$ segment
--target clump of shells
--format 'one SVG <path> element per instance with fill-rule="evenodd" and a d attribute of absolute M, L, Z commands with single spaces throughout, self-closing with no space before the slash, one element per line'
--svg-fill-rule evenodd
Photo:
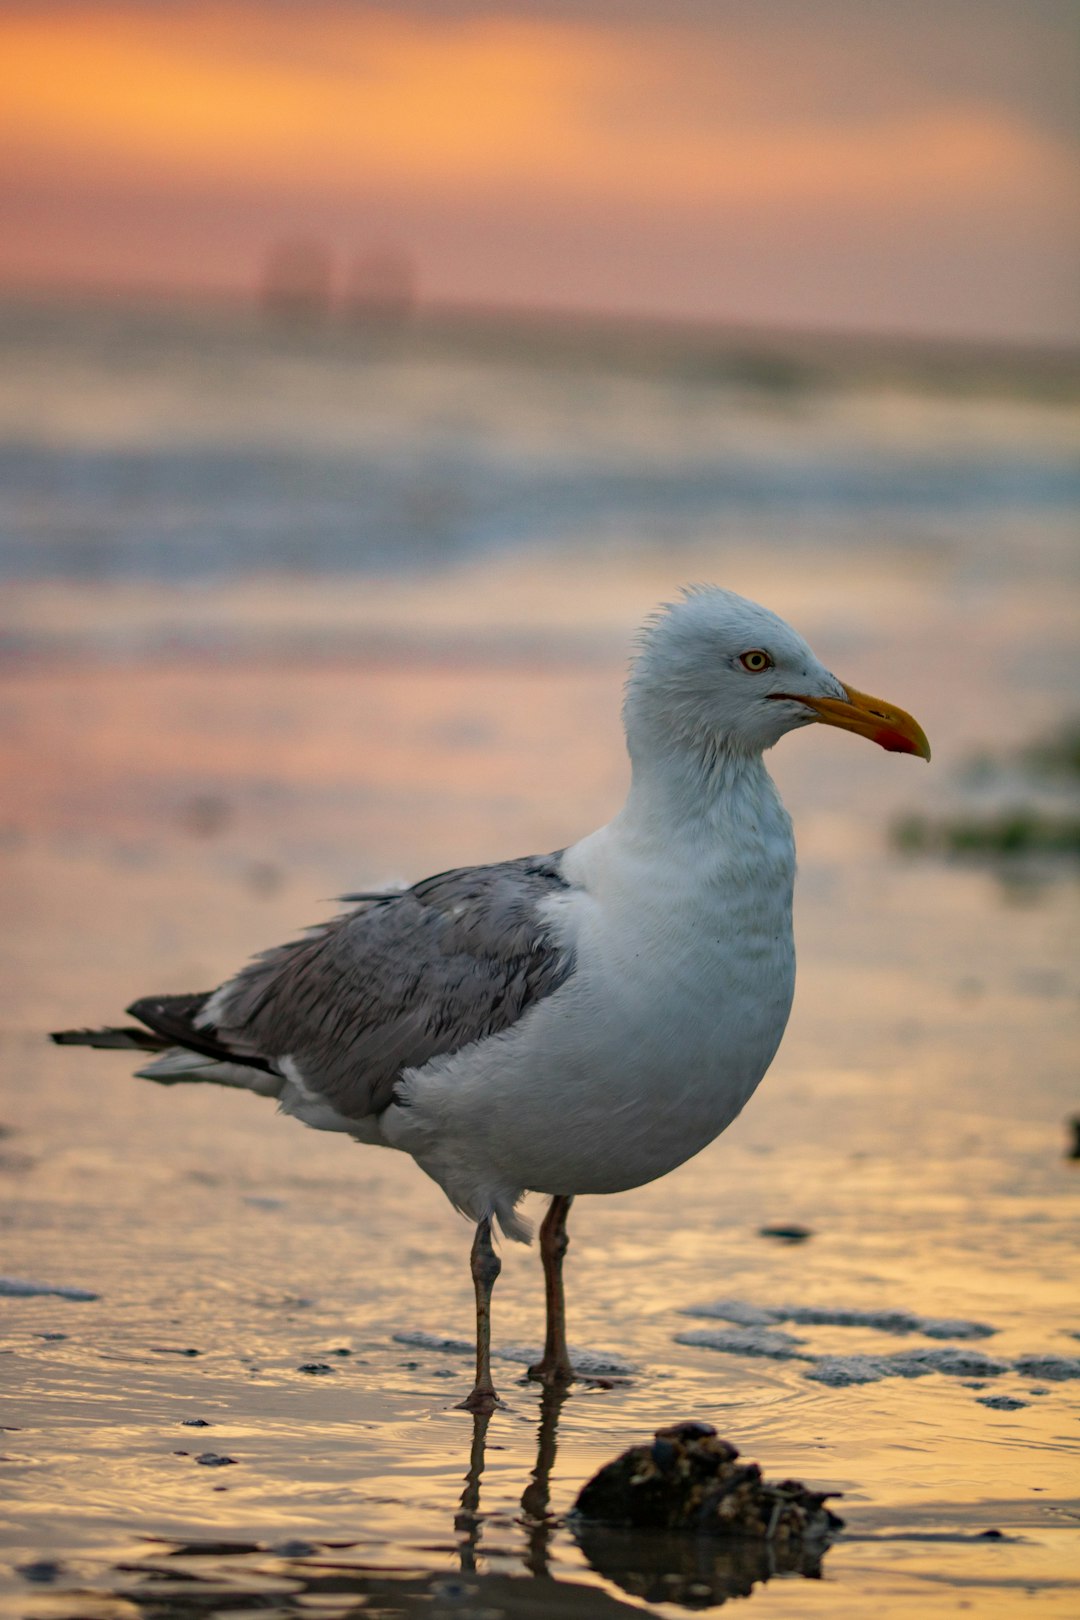
<path fill-rule="evenodd" d="M 825 1504 L 835 1493 L 810 1491 L 798 1481 L 767 1482 L 756 1463 L 740 1463 L 738 1449 L 718 1436 L 711 1424 L 689 1421 L 658 1430 L 652 1442 L 634 1446 L 605 1466 L 581 1489 L 574 1508 L 585 1519 L 640 1529 L 681 1530 L 705 1536 L 737 1537 L 769 1542 L 779 1550 L 827 1541 L 844 1524 Z"/>

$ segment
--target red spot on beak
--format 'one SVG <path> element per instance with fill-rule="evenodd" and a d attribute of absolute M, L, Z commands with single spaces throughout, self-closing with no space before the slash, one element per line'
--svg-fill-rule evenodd
<path fill-rule="evenodd" d="M 916 754 L 920 752 L 911 739 L 899 732 L 887 727 L 875 730 L 872 740 L 887 751 L 908 754 Z"/>

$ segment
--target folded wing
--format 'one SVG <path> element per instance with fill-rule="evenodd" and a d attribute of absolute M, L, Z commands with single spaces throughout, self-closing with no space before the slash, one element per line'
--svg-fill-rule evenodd
<path fill-rule="evenodd" d="M 266 952 L 210 997 L 147 998 L 128 1009 L 173 1043 L 208 1057 L 283 1074 L 329 1102 L 343 1116 L 359 1119 L 386 1108 L 402 1071 L 511 1027 L 533 1004 L 558 988 L 573 971 L 572 955 L 554 939 L 542 902 L 567 889 L 557 855 L 449 871 L 394 894 L 358 897 L 358 906 L 292 943 Z"/>

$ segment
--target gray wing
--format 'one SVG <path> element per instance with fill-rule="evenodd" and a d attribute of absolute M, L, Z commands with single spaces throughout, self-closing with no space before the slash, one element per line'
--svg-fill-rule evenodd
<path fill-rule="evenodd" d="M 572 973 L 572 958 L 551 935 L 538 911 L 540 901 L 569 887 L 561 875 L 559 855 L 531 857 L 490 866 L 458 869 L 430 878 L 398 894 L 364 898 L 361 906 L 315 929 L 303 939 L 263 954 L 213 997 L 213 1035 L 221 1045 L 275 1064 L 287 1056 L 296 1064 L 304 1085 L 324 1096 L 344 1115 L 358 1119 L 386 1108 L 401 1072 L 512 1026 L 532 1004 L 553 992 Z"/>

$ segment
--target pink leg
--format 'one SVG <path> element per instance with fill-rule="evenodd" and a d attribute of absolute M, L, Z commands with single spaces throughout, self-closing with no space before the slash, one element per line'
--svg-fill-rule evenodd
<path fill-rule="evenodd" d="M 570 1196 L 557 1195 L 553 1197 L 540 1231 L 540 1248 L 545 1280 L 546 1312 L 546 1337 L 542 1360 L 529 1369 L 530 1376 L 550 1387 L 570 1383 L 575 1377 L 567 1349 L 565 1331 L 565 1305 L 562 1275 L 563 1260 L 568 1246 L 566 1223 L 572 1200 Z"/>

